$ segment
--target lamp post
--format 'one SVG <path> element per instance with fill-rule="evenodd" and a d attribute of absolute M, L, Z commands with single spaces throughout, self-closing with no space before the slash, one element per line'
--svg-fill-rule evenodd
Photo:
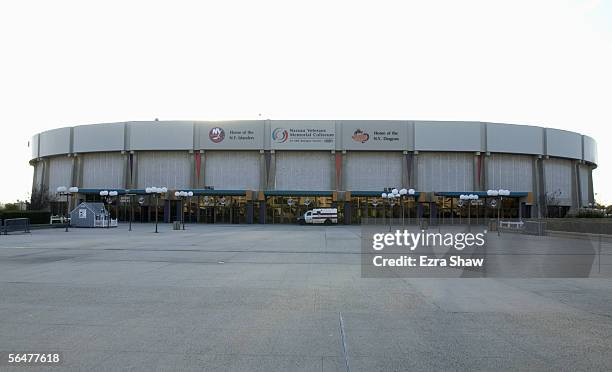
<path fill-rule="evenodd" d="M 158 233 L 158 204 L 159 196 L 167 192 L 167 188 L 165 187 L 160 188 L 158 187 L 147 187 L 144 191 L 148 194 L 153 194 L 155 199 L 155 233 Z"/>
<path fill-rule="evenodd" d="M 181 217 L 180 215 L 182 226 L 182 230 L 185 230 L 184 209 L 183 200 L 188 197 L 190 198 L 194 195 L 192 191 L 186 192 L 188 191 L 175 191 L 175 197 L 180 200 Z M 190 205 L 190 209 L 191 211 L 191 207 Z"/>
<path fill-rule="evenodd" d="M 392 208 L 395 203 L 395 201 L 394 203 L 395 198 L 399 198 L 399 193 L 397 189 L 393 189 L 390 193 L 382 193 L 381 196 L 383 199 L 383 203 L 386 198 L 388 206 L 391 212 L 391 216 L 387 218 L 389 222 L 389 231 L 391 231 L 391 226 Z M 387 214 L 385 208 L 385 218 Z"/>
<path fill-rule="evenodd" d="M 130 214 L 129 219 L 129 231 L 132 231 L 132 226 L 133 214 L 133 196 L 137 195 L 133 193 L 128 193 L 124 195 L 128 197 L 129 197 Z"/>
<path fill-rule="evenodd" d="M 109 191 L 107 190 L 103 190 L 99 192 L 100 196 L 105 198 L 105 200 L 108 205 L 108 215 L 107 228 L 110 228 L 111 222 L 111 213 L 110 215 L 111 210 L 111 206 L 113 199 L 114 196 L 115 198 L 118 194 L 118 192 L 113 190 Z"/>
<path fill-rule="evenodd" d="M 78 187 L 71 187 L 67 188 L 66 186 L 59 186 L 61 187 L 57 187 L 57 193 L 61 196 L 66 196 L 66 207 L 65 228 L 65 232 L 68 232 L 68 228 L 69 224 L 68 220 L 69 216 L 69 199 L 71 195 L 71 194 L 75 194 L 78 193 L 79 189 Z"/>
<path fill-rule="evenodd" d="M 467 201 L 468 205 L 468 228 L 471 233 L 471 205 L 473 200 L 478 200 L 479 196 L 475 194 L 461 194 L 460 196 L 460 200 L 464 200 Z"/>
<path fill-rule="evenodd" d="M 381 193 L 381 196 L 383 200 L 383 208 L 384 220 L 386 226 L 387 214 L 386 202 L 387 198 L 387 193 L 383 193 L 385 192 Z"/>
<path fill-rule="evenodd" d="M 503 196 L 509 196 L 511 192 L 508 190 L 504 189 L 500 189 L 498 190 L 487 190 L 487 195 L 490 196 L 495 197 L 499 197 L 498 205 L 497 207 L 498 211 L 497 222 L 497 231 L 499 237 L 500 235 L 500 228 L 501 210 L 503 198 Z"/>
<path fill-rule="evenodd" d="M 191 201 L 194 194 L 192 191 L 190 191 L 188 192 L 189 204 L 189 222 L 192 223 L 192 203 Z"/>

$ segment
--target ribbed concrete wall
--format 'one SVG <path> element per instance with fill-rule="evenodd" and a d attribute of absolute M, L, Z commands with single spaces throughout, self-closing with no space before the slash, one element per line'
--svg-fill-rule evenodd
<path fill-rule="evenodd" d="M 124 156 L 120 153 L 91 153 L 80 156 L 83 163 L 82 170 L 82 188 L 124 188 Z"/>
<path fill-rule="evenodd" d="M 333 190 L 332 175 L 334 171 L 331 152 L 327 151 L 276 151 L 276 181 L 275 188 L 279 190 Z"/>
<path fill-rule="evenodd" d="M 486 165 L 487 189 L 506 189 L 518 192 L 533 192 L 533 160 L 531 156 L 523 155 L 499 154 L 491 154 L 486 160 Z"/>
<path fill-rule="evenodd" d="M 155 152 L 139 152 L 137 157 L 138 161 L 137 176 L 137 182 L 138 188 L 144 188 L 152 186 L 165 187 L 172 189 L 186 189 L 191 187 L 191 164 L 189 156 L 190 154 L 186 151 L 157 151 Z"/>
<path fill-rule="evenodd" d="M 49 178 L 48 191 L 51 198 L 55 200 L 57 187 L 62 186 L 71 187 L 72 179 L 71 177 L 72 173 L 72 158 L 65 156 L 57 156 L 49 159 Z"/>
<path fill-rule="evenodd" d="M 33 191 L 40 191 L 40 188 L 42 184 L 43 170 L 44 166 L 43 162 L 36 162 L 34 166 L 33 179 Z"/>
<path fill-rule="evenodd" d="M 229 190 L 258 190 L 260 183 L 260 165 L 259 161 L 260 155 L 258 151 L 207 151 L 205 157 L 205 182 L 206 186 L 212 186 L 216 189 Z"/>
<path fill-rule="evenodd" d="M 474 190 L 474 155 L 471 153 L 448 153 L 422 152 L 415 156 L 417 163 L 417 179 L 419 191 L 459 191 Z"/>
<path fill-rule="evenodd" d="M 579 168 L 580 191 L 581 197 L 581 202 L 583 207 L 588 206 L 589 200 L 589 168 L 584 165 L 580 165 Z"/>
<path fill-rule="evenodd" d="M 386 187 L 402 187 L 402 152 L 346 152 L 346 167 L 343 174 L 346 190 L 373 191 L 381 191 Z"/>
<path fill-rule="evenodd" d="M 562 206 L 571 206 L 571 192 L 572 170 L 572 163 L 570 160 L 550 158 L 544 161 L 545 187 L 549 202 L 548 203 L 550 206 L 551 196 L 555 194 L 553 206 L 555 204 Z"/>

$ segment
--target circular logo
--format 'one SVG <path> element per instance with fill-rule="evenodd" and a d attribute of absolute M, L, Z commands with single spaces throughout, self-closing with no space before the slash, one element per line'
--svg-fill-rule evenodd
<path fill-rule="evenodd" d="M 357 129 L 354 133 L 352 137 L 353 141 L 363 143 L 367 142 L 369 139 L 369 134 L 360 129 Z"/>
<path fill-rule="evenodd" d="M 272 135 L 272 140 L 276 142 L 277 143 L 282 143 L 286 142 L 289 136 L 288 131 L 285 129 L 281 128 L 277 128 L 273 130 Z"/>
<path fill-rule="evenodd" d="M 209 137 L 212 142 L 217 143 L 218 143 L 224 140 L 225 134 L 224 130 L 222 128 L 218 127 L 213 127 L 209 132 Z"/>

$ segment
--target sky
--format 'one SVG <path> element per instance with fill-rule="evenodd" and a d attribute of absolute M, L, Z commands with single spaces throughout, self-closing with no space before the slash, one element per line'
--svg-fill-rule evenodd
<path fill-rule="evenodd" d="M 19 1 L 0 1 L 0 158 L 2 162 L 1 203 L 29 197 L 32 179 L 28 141 L 37 132 L 58 127 L 94 123 L 139 120 L 318 119 L 374 119 L 487 121 L 535 125 L 570 130 L 593 136 L 598 142 L 599 164 L 593 175 L 597 202 L 612 203 L 612 0 L 464 1 L 170 1 Z"/>

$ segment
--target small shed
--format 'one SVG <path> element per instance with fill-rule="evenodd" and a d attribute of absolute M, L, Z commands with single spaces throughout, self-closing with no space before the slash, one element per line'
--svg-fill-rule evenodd
<path fill-rule="evenodd" d="M 103 203 L 95 202 L 83 202 L 70 212 L 70 225 L 74 227 L 107 227 L 110 220 L 110 216 Z"/>

